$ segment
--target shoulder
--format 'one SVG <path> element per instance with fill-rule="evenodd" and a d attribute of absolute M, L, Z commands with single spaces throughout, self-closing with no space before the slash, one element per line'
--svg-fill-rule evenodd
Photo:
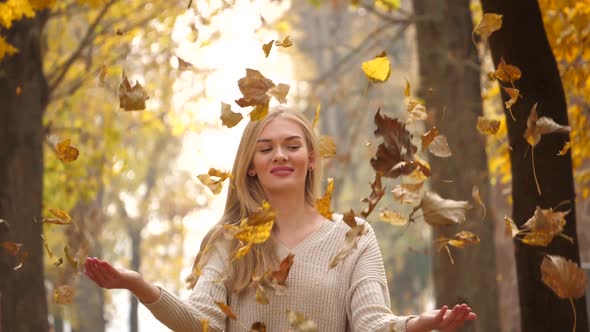
<path fill-rule="evenodd" d="M 340 235 L 345 236 L 349 233 L 349 236 L 356 236 L 360 237 L 359 243 L 366 243 L 375 242 L 376 244 L 376 239 L 373 227 L 364 219 L 360 217 L 354 217 L 358 228 L 354 230 L 344 221 L 342 214 L 333 213 L 331 219 L 334 224 L 334 233 L 338 236 Z"/>

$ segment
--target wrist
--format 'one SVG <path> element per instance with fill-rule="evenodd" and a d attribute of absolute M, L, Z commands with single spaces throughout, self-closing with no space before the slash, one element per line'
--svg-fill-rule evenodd
<path fill-rule="evenodd" d="M 418 328 L 417 324 L 419 319 L 419 316 L 411 315 L 406 321 L 406 332 L 421 332 Z"/>

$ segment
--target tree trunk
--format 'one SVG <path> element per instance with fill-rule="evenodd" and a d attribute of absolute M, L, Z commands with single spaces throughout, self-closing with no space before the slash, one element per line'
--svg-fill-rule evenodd
<path fill-rule="evenodd" d="M 545 253 L 563 256 L 578 263 L 580 262 L 575 219 L 575 198 L 571 157 L 569 152 L 564 156 L 556 156 L 569 137 L 562 134 L 544 135 L 534 150 L 535 168 L 541 191 L 540 196 L 535 183 L 532 162 L 533 153 L 530 146 L 523 137 L 528 116 L 533 104 L 538 103 L 538 116 L 548 116 L 561 125 L 568 125 L 567 107 L 559 72 L 546 35 L 537 1 L 525 0 L 508 2 L 497 0 L 482 0 L 484 12 L 503 14 L 503 27 L 489 38 L 489 43 L 495 65 L 503 57 L 507 63 L 520 67 L 523 77 L 514 83 L 523 96 L 512 108 L 516 121 L 507 116 L 512 176 L 513 218 L 517 225 L 522 226 L 534 213 L 536 206 L 546 209 L 555 207 L 564 200 L 569 200 L 570 213 L 566 217 L 565 233 L 575 240 L 573 244 L 559 237 L 554 239 L 548 247 L 531 247 L 516 240 L 515 249 L 522 327 L 522 332 L 572 331 L 573 313 L 569 301 L 560 299 L 541 282 L 540 266 Z M 577 319 L 576 332 L 588 331 L 585 297 L 574 300 Z"/>
<path fill-rule="evenodd" d="M 17 258 L 8 255 L 5 250 L 0 249 L 0 264 L 1 330 L 6 332 L 47 331 L 49 326 L 47 316 L 46 292 L 44 286 L 42 224 L 33 222 L 41 219 L 42 196 L 43 156 L 42 144 L 44 139 L 42 121 L 43 115 L 47 102 L 47 84 L 42 70 L 41 33 L 47 14 L 39 11 L 34 19 L 24 19 L 14 23 L 13 27 L 4 34 L 9 42 L 19 49 L 18 54 L 0 59 L 0 219 L 4 219 L 11 227 L 0 227 L 0 242 L 7 241 L 22 243 L 21 254 L 28 252 L 28 258 L 18 271 L 12 269 L 19 264 Z"/>
<path fill-rule="evenodd" d="M 130 227 L 129 235 L 131 240 L 131 255 L 132 253 L 131 269 L 134 271 L 140 271 L 141 265 L 141 237 L 139 232 L 131 230 L 133 228 Z M 129 317 L 130 321 L 130 332 L 138 332 L 139 329 L 138 324 L 138 301 L 136 297 L 132 294 L 130 294 L 130 313 Z"/>
<path fill-rule="evenodd" d="M 435 0 L 414 0 L 414 11 L 417 16 L 426 18 L 416 22 L 420 80 L 419 96 L 426 100 L 426 106 L 434 123 L 446 137 L 453 154 L 450 158 L 443 159 L 431 155 L 432 177 L 430 186 L 444 198 L 459 200 L 470 200 L 473 186 L 478 185 L 484 203 L 489 201 L 490 190 L 484 139 L 476 130 L 477 117 L 482 115 L 482 103 L 480 93 L 480 67 L 476 49 L 471 41 L 472 20 L 468 0 L 445 1 Z M 473 323 L 466 324 L 465 331 L 499 331 L 494 244 L 494 225 L 490 217 L 480 220 L 483 212 L 475 208 L 472 216 L 462 225 L 432 228 L 434 239 L 444 236 L 449 237 L 462 230 L 468 230 L 479 236 L 481 243 L 462 249 L 450 248 L 455 262 L 453 266 L 446 253 L 433 246 L 433 273 L 436 303 L 437 307 L 444 305 L 451 306 L 465 301 L 477 313 L 478 319 Z"/>

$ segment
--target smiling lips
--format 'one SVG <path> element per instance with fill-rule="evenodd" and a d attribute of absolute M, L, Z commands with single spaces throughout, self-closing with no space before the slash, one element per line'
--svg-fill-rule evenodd
<path fill-rule="evenodd" d="M 293 169 L 289 167 L 279 166 L 281 167 L 275 167 L 271 169 L 271 174 L 279 176 L 286 176 L 292 173 L 293 171 Z"/>

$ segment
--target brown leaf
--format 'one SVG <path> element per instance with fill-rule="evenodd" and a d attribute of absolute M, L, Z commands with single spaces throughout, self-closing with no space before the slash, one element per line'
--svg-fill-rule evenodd
<path fill-rule="evenodd" d="M 449 199 L 442 199 L 437 193 L 431 192 L 425 192 L 420 205 L 423 213 L 424 219 L 427 223 L 433 226 L 452 224 L 458 224 L 464 222 L 466 218 L 465 214 L 468 209 L 471 208 L 470 204 L 466 201 L 457 201 Z"/>
<path fill-rule="evenodd" d="M 250 332 L 267 332 L 265 324 L 261 322 L 256 322 L 254 323 L 253 323 L 250 329 Z"/>
<path fill-rule="evenodd" d="M 380 221 L 388 223 L 395 226 L 404 226 L 408 224 L 408 220 L 402 216 L 399 212 L 390 210 L 383 210 L 379 215 L 379 219 Z"/>
<path fill-rule="evenodd" d="M 237 320 L 237 318 L 236 316 L 228 305 L 222 302 L 215 301 L 215 304 L 221 309 L 223 313 L 225 313 L 228 317 L 229 318 L 233 320 Z"/>
<path fill-rule="evenodd" d="M 120 107 L 126 111 L 130 111 L 145 110 L 146 106 L 145 102 L 149 97 L 147 93 L 143 87 L 136 81 L 135 85 L 132 87 L 129 82 L 123 70 L 122 77 L 123 80 L 119 87 L 119 95 Z"/>
<path fill-rule="evenodd" d="M 369 216 L 385 193 L 386 188 L 382 186 L 382 182 L 381 180 L 382 176 L 380 172 L 376 172 L 374 181 L 371 184 L 371 192 L 369 196 L 362 199 L 362 202 L 368 204 L 368 207 L 363 210 L 360 214 L 365 220 Z"/>
<path fill-rule="evenodd" d="M 502 56 L 501 59 L 495 72 L 494 71 L 494 76 L 498 79 L 504 82 L 512 83 L 517 80 L 521 78 L 521 72 L 519 68 L 513 65 L 508 65 Z"/>
<path fill-rule="evenodd" d="M 290 36 L 286 36 L 283 40 L 284 41 L 275 41 L 275 46 L 278 46 L 287 48 L 293 46 L 293 44 L 291 40 L 290 41 Z"/>
<path fill-rule="evenodd" d="M 25 251 L 21 253 L 18 260 L 18 265 L 13 268 L 14 271 L 16 271 L 22 268 L 22 267 L 27 260 L 29 256 L 29 252 L 27 251 Z"/>
<path fill-rule="evenodd" d="M 343 216 L 343 220 L 350 228 L 354 228 L 357 224 L 355 216 L 355 213 L 353 209 L 348 210 L 350 211 L 345 212 Z"/>
<path fill-rule="evenodd" d="M 546 134 L 555 133 L 568 133 L 572 130 L 569 126 L 565 126 L 557 124 L 551 119 L 544 116 L 538 119 L 537 110 L 537 102 L 533 106 L 527 119 L 527 128 L 524 134 L 524 137 L 531 146 L 534 147 L 537 145 L 540 140 L 542 135 Z"/>
<path fill-rule="evenodd" d="M 70 146 L 71 141 L 70 139 L 66 139 L 57 144 L 57 154 L 59 159 L 66 163 L 72 162 L 73 161 L 77 159 L 79 155 L 79 151 L 77 148 Z"/>
<path fill-rule="evenodd" d="M 316 324 L 312 321 L 305 318 L 302 313 L 293 311 L 287 309 L 287 314 L 290 325 L 296 332 L 318 332 Z"/>
<path fill-rule="evenodd" d="M 429 131 L 422 135 L 422 151 L 425 151 L 432 142 L 433 141 L 435 137 L 439 135 L 439 131 L 437 127 L 433 126 Z"/>
<path fill-rule="evenodd" d="M 484 220 L 487 212 L 486 207 L 481 198 L 478 186 L 476 185 L 474 185 L 472 189 L 472 197 L 474 201 L 477 205 L 481 207 L 482 211 L 482 215 L 481 220 Z"/>
<path fill-rule="evenodd" d="M 261 105 L 257 105 L 249 114 L 251 122 L 252 121 L 256 121 L 264 119 L 267 115 L 269 110 L 269 104 L 268 103 Z"/>
<path fill-rule="evenodd" d="M 209 320 L 207 319 L 201 319 L 198 321 L 200 321 L 202 332 L 208 332 L 209 330 Z"/>
<path fill-rule="evenodd" d="M 519 95 L 520 97 L 519 90 L 514 88 L 503 87 L 503 90 L 509 95 L 510 99 L 510 100 L 505 102 L 505 106 L 506 108 L 510 108 L 517 102 Z"/>
<path fill-rule="evenodd" d="M 43 235 L 42 233 L 41 236 L 41 237 L 43 241 L 44 245 L 45 248 L 51 260 L 52 257 L 53 259 L 53 253 L 49 247 L 49 245 L 47 241 Z"/>
<path fill-rule="evenodd" d="M 485 13 L 480 23 L 474 28 L 473 33 L 480 35 L 483 39 L 487 39 L 494 32 L 498 30 L 502 27 L 502 15 L 493 13 Z"/>
<path fill-rule="evenodd" d="M 78 262 L 75 258 L 70 252 L 68 245 L 67 244 L 64 248 L 64 252 L 66 256 L 67 261 L 69 262 L 72 268 L 76 271 L 78 270 Z"/>
<path fill-rule="evenodd" d="M 4 241 L 6 242 L 0 242 L 0 247 L 3 247 L 9 254 L 13 256 L 17 256 L 19 254 L 20 250 L 20 248 L 24 245 L 20 243 L 19 243 Z"/>
<path fill-rule="evenodd" d="M 265 305 L 270 303 L 269 302 L 268 297 L 267 297 L 265 289 L 262 285 L 258 284 L 255 294 L 255 299 L 257 303 Z"/>
<path fill-rule="evenodd" d="M 546 255 L 541 265 L 542 282 L 549 287 L 560 299 L 576 299 L 584 296 L 587 283 L 587 277 L 586 273 L 583 269 L 579 268 L 577 264 L 560 256 Z"/>
<path fill-rule="evenodd" d="M 107 72 L 108 69 L 106 65 L 103 64 L 101 67 L 101 70 L 99 76 L 99 84 L 100 86 L 104 86 L 105 84 L 105 79 Z"/>
<path fill-rule="evenodd" d="M 274 40 L 271 40 L 271 41 L 267 43 L 262 45 L 262 49 L 266 57 L 268 58 L 270 52 L 274 43 Z"/>
<path fill-rule="evenodd" d="M 194 66 L 189 62 L 188 62 L 181 58 L 177 56 L 176 55 L 178 62 L 178 70 L 181 71 L 185 71 L 194 69 Z"/>
<path fill-rule="evenodd" d="M 278 84 L 271 88 L 267 91 L 267 95 L 273 97 L 282 104 L 286 104 L 288 102 L 287 101 L 286 97 L 289 91 L 290 87 L 289 85 L 281 83 Z"/>
<path fill-rule="evenodd" d="M 557 234 L 571 241 L 574 241 L 562 232 L 566 222 L 565 217 L 571 210 L 560 212 L 549 209 L 543 209 L 537 206 L 533 216 L 522 226 L 523 230 L 522 233 L 526 235 L 523 239 L 523 243 L 535 246 L 547 246 Z"/>
<path fill-rule="evenodd" d="M 450 157 L 452 154 L 445 135 L 439 135 L 434 138 L 432 142 L 428 147 L 429 151 L 434 155 L 438 157 L 445 158 Z"/>
<path fill-rule="evenodd" d="M 243 95 L 244 96 L 235 102 L 241 107 L 254 106 L 262 106 L 267 105 L 267 108 L 271 97 L 267 95 L 267 91 L 276 85 L 271 80 L 263 76 L 259 71 L 247 68 L 246 71 L 246 76 L 240 79 L 238 83 L 239 88 Z"/>
<path fill-rule="evenodd" d="M 360 223 L 353 228 L 347 231 L 345 237 L 345 241 L 339 252 L 331 259 L 329 267 L 330 269 L 335 267 L 355 249 L 357 248 L 359 238 L 368 232 L 368 230 L 365 223 Z"/>
<path fill-rule="evenodd" d="M 330 136 L 325 135 L 321 135 L 319 138 L 319 149 L 320 155 L 324 158 L 330 158 L 336 155 L 336 145 L 333 138 Z"/>
<path fill-rule="evenodd" d="M 290 253 L 282 260 L 277 270 L 271 272 L 270 277 L 270 282 L 275 283 L 281 285 L 285 285 L 285 283 L 292 265 L 294 261 L 294 254 Z"/>
<path fill-rule="evenodd" d="M 501 123 L 501 121 L 492 119 L 487 119 L 483 117 L 479 116 L 478 119 L 476 128 L 483 134 L 488 135 L 495 135 L 498 131 L 500 127 Z"/>
<path fill-rule="evenodd" d="M 243 119 L 243 115 L 240 113 L 238 113 L 231 111 L 231 105 L 222 102 L 220 120 L 221 118 L 222 124 L 229 128 L 231 128 L 235 126 Z"/>
<path fill-rule="evenodd" d="M 395 186 L 392 192 L 393 196 L 395 200 L 403 204 L 412 204 L 417 201 L 421 199 L 421 189 L 424 183 L 422 182 L 415 184 L 403 183 Z"/>

